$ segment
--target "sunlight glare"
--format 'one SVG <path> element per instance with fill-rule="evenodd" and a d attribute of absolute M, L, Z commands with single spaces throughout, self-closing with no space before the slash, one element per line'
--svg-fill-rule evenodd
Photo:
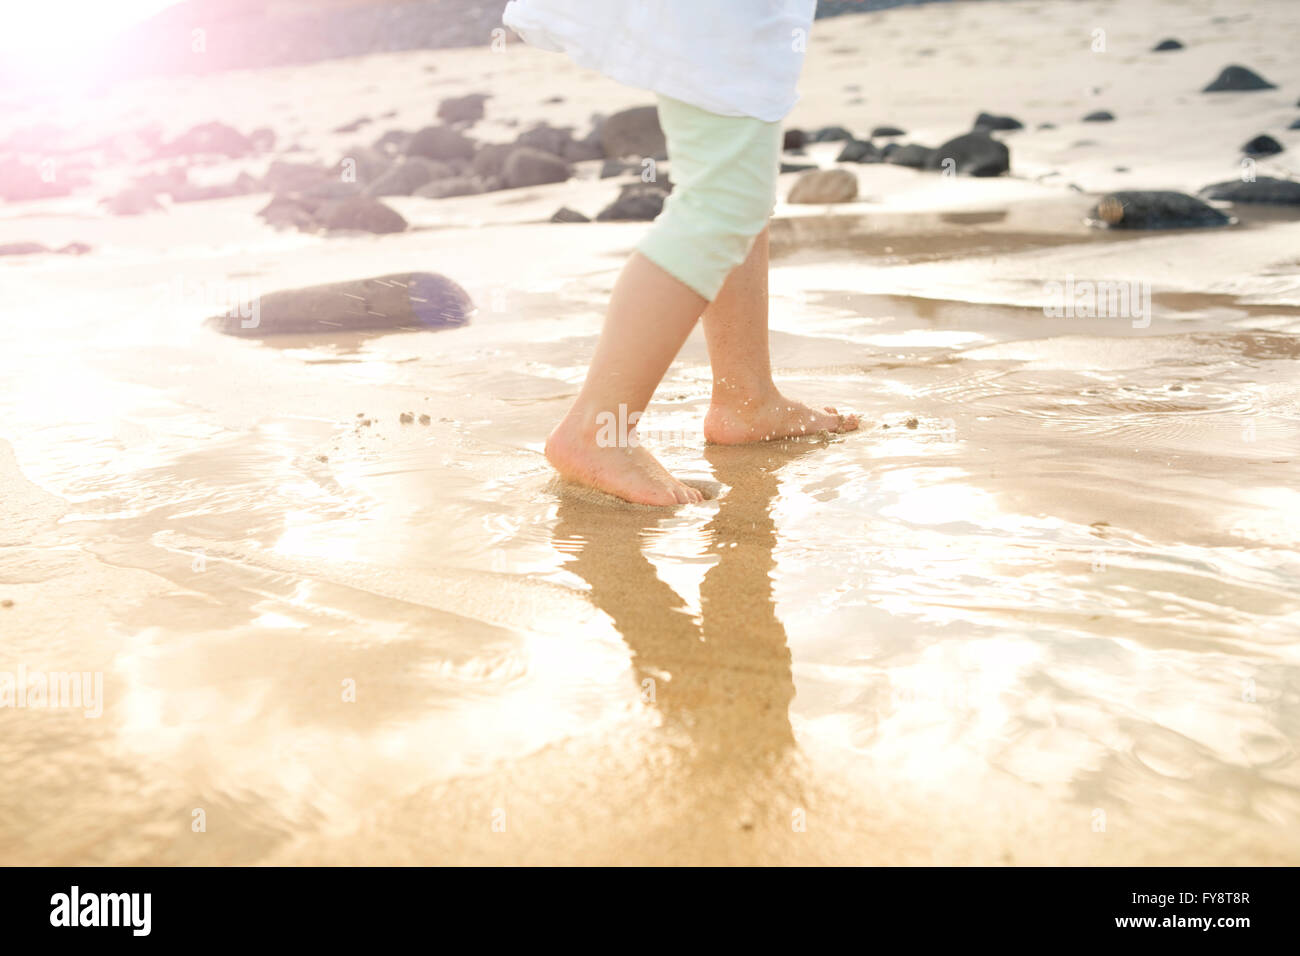
<path fill-rule="evenodd" d="M 35 4 L 27 0 L 3 0 L 0 12 L 0 63 L 15 64 L 39 73 L 67 70 L 76 71 L 86 57 L 93 55 L 119 32 L 132 24 L 155 14 L 180 0 L 41 0 Z"/>

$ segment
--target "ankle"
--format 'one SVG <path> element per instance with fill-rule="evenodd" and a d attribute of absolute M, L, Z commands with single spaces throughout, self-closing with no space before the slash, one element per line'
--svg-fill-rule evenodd
<path fill-rule="evenodd" d="M 771 378 L 763 378 L 742 380 L 731 378 L 714 380 L 711 398 L 711 405 L 738 411 L 763 407 L 780 394 Z"/>
<path fill-rule="evenodd" d="M 621 446 L 631 444 L 641 414 L 624 404 L 605 409 L 575 405 L 557 425 L 552 434 L 573 443 L 604 446 L 615 442 Z"/>

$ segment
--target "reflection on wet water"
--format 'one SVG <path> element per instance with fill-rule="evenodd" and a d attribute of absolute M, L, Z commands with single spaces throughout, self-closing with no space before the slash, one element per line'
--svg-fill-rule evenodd
<path fill-rule="evenodd" d="M 212 341 L 176 342 L 142 363 L 131 335 L 76 354 L 81 399 L 48 385 L 49 370 L 72 360 L 37 347 L 9 353 L 15 387 L 0 398 L 14 457 L 0 457 L 7 516 L 0 542 L 5 665 L 103 671 L 107 706 L 99 721 L 59 711 L 0 709 L 0 850 L 6 860 L 109 862 L 236 862 L 311 859 L 325 841 L 369 861 L 419 860 L 424 838 L 467 860 L 495 852 L 469 823 L 528 790 L 558 856 L 636 832 L 666 854 L 730 860 L 842 853 L 859 860 L 952 858 L 972 808 L 986 807 L 969 860 L 1294 861 L 1300 822 L 1300 563 L 1296 457 L 1300 426 L 1294 334 L 1248 328 L 1263 312 L 1213 298 L 1156 302 L 1181 318 L 1140 335 L 1046 319 L 1040 311 L 824 289 L 808 296 L 799 328 L 778 326 L 788 390 L 864 410 L 869 427 L 846 439 L 707 449 L 688 430 L 708 401 L 701 353 L 690 347 L 654 409 L 665 459 L 688 478 L 717 483 L 717 500 L 666 514 L 556 489 L 537 450 L 591 344 L 591 324 L 510 339 L 485 322 L 430 339 L 408 334 L 270 347 Z M 842 808 L 836 823 L 791 841 L 791 817 L 814 803 Z M 608 831 L 585 830 L 585 815 L 625 803 L 638 811 Z M 220 824 L 221 838 L 196 843 L 188 827 L 196 806 Z M 959 228 L 1012 228 L 1015 223 L 977 217 Z M 648 806 L 676 808 L 650 823 Z"/>
<path fill-rule="evenodd" d="M 778 617 L 772 592 L 777 538 L 773 510 L 779 494 L 779 467 L 816 450 L 811 444 L 779 443 L 758 449 L 709 448 L 705 454 L 718 480 L 729 489 L 699 533 L 710 565 L 698 583 L 699 608 L 691 608 L 650 559 L 647 541 L 663 519 L 650 509 L 628 509 L 612 515 L 605 504 L 574 496 L 561 499 L 554 530 L 556 546 L 566 557 L 564 568 L 587 583 L 592 604 L 610 618 L 632 653 L 632 665 L 642 698 L 664 716 L 665 726 L 682 735 L 692 760 L 768 761 L 794 745 L 787 709 L 794 695 L 786 630 Z"/>

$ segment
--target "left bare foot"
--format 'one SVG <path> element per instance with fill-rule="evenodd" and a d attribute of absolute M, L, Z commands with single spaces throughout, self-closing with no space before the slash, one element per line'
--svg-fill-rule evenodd
<path fill-rule="evenodd" d="M 833 406 L 818 410 L 773 391 L 764 397 L 722 401 L 715 397 L 704 419 L 703 432 L 707 441 L 716 444 L 740 444 L 826 433 L 841 433 L 859 429 L 860 417 L 854 414 L 840 414 Z"/>

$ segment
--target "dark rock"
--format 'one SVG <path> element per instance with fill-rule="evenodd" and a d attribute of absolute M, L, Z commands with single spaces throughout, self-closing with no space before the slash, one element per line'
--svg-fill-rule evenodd
<path fill-rule="evenodd" d="M 520 147 L 509 153 L 504 166 L 504 181 L 509 188 L 517 188 L 565 181 L 570 177 L 571 170 L 567 162 L 560 157 L 532 147 Z"/>
<path fill-rule="evenodd" d="M 905 131 L 899 128 L 892 126 L 878 126 L 873 129 L 871 134 L 872 138 L 881 137 L 889 137 L 905 135 Z"/>
<path fill-rule="evenodd" d="M 807 140 L 806 134 L 801 130 L 792 128 L 784 131 L 782 147 L 783 151 L 793 151 L 802 150 L 806 144 Z"/>
<path fill-rule="evenodd" d="M 815 164 L 803 163 L 794 163 L 780 162 L 779 172 L 783 174 L 795 172 L 801 172 L 818 168 Z"/>
<path fill-rule="evenodd" d="M 1246 91 L 1268 89 L 1276 89 L 1275 85 L 1269 82 L 1253 71 L 1240 65 L 1229 65 L 1222 70 L 1215 80 L 1205 87 L 1201 92 Z"/>
<path fill-rule="evenodd" d="M 15 242 L 17 243 L 0 244 L 0 256 L 31 255 L 49 253 L 50 249 L 41 243 L 29 242 Z"/>
<path fill-rule="evenodd" d="M 1232 180 L 1207 186 L 1199 190 L 1199 195 L 1206 199 L 1230 201 L 1236 203 L 1248 203 L 1300 205 L 1300 181 L 1286 180 L 1270 177 L 1260 177 L 1253 181 Z"/>
<path fill-rule="evenodd" d="M 218 121 L 197 125 L 159 148 L 157 155 L 161 157 L 204 155 L 221 155 L 234 158 L 245 156 L 255 151 L 252 141 L 232 127 Z"/>
<path fill-rule="evenodd" d="M 854 139 L 850 131 L 841 126 L 828 126 L 820 129 L 812 135 L 812 142 L 832 142 L 849 140 Z"/>
<path fill-rule="evenodd" d="M 321 205 L 315 216 L 318 225 L 329 230 L 359 231 L 380 234 L 404 232 L 408 225 L 405 219 L 394 210 L 373 198 L 357 196 L 342 200 L 328 201 Z"/>
<path fill-rule="evenodd" d="M 1300 129 L 1300 118 L 1296 118 L 1288 127 L 1289 131 L 1290 130 Z"/>
<path fill-rule="evenodd" d="M 604 157 L 605 153 L 598 136 L 590 136 L 583 140 L 574 139 L 571 127 L 554 127 L 545 123 L 534 126 L 517 137 L 515 145 L 537 149 L 572 162 L 600 159 Z"/>
<path fill-rule="evenodd" d="M 927 160 L 926 169 L 943 170 L 947 159 L 955 161 L 954 173 L 979 177 L 988 177 L 1000 175 L 1009 171 L 1009 148 L 979 129 L 952 139 L 935 150 Z"/>
<path fill-rule="evenodd" d="M 350 181 L 361 184 L 372 184 L 387 172 L 393 165 L 392 160 L 387 154 L 373 148 L 359 144 L 354 144 L 346 150 L 332 169 L 331 177 L 341 182 Z"/>
<path fill-rule="evenodd" d="M 110 213 L 121 216 L 132 216 L 155 211 L 161 211 L 164 207 L 156 200 L 154 192 L 136 188 L 129 188 L 114 196 L 101 201 Z"/>
<path fill-rule="evenodd" d="M 417 156 L 411 156 L 391 168 L 368 186 L 365 190 L 365 195 L 373 197 L 392 196 L 396 195 L 407 196 L 414 194 L 417 189 L 435 179 L 448 177 L 451 173 L 451 167 L 446 163 Z"/>
<path fill-rule="evenodd" d="M 836 162 L 874 163 L 882 160 L 881 151 L 869 141 L 857 140 L 848 140 L 836 158 Z"/>
<path fill-rule="evenodd" d="M 415 191 L 414 195 L 425 198 L 437 199 L 468 195 L 475 195 L 488 191 L 487 186 L 490 185 L 488 179 L 470 176 L 455 176 L 447 178 L 435 180 L 421 187 Z"/>
<path fill-rule="evenodd" d="M 825 170 L 812 170 L 801 174 L 788 194 L 787 201 L 793 204 L 821 204 L 847 202 L 855 200 L 858 194 L 858 180 L 852 172 L 841 169 L 827 169 Z"/>
<path fill-rule="evenodd" d="M 588 217 L 581 213 L 566 207 L 562 207 L 551 216 L 550 221 L 554 223 L 581 223 L 591 221 Z"/>
<path fill-rule="evenodd" d="M 1091 212 L 1093 217 L 1113 228 L 1140 229 L 1169 229 L 1220 226 L 1230 223 L 1229 217 L 1200 200 L 1182 193 L 1171 191 L 1119 191 L 1104 195 Z"/>
<path fill-rule="evenodd" d="M 519 135 L 514 142 L 516 146 L 533 148 L 557 156 L 562 156 L 574 141 L 571 127 L 554 127 L 546 123 L 539 123 Z"/>
<path fill-rule="evenodd" d="M 1152 48 L 1152 52 L 1162 52 L 1180 50 L 1185 47 L 1178 39 L 1168 38 L 1161 41 Z"/>
<path fill-rule="evenodd" d="M 638 174 L 642 168 L 639 163 L 613 159 L 606 159 L 602 165 L 600 171 L 600 178 L 611 178 L 627 174 Z"/>
<path fill-rule="evenodd" d="M 1265 134 L 1261 134 L 1255 137 L 1242 146 L 1242 152 L 1249 156 L 1266 156 L 1278 154 L 1284 151 L 1284 147 L 1274 138 Z"/>
<path fill-rule="evenodd" d="M 339 134 L 346 134 L 355 132 L 374 121 L 369 117 L 363 116 L 341 126 L 334 128 L 332 132 Z"/>
<path fill-rule="evenodd" d="M 451 98 L 443 100 L 438 109 L 437 117 L 447 123 L 461 123 L 472 124 L 482 119 L 485 114 L 484 103 L 491 95 L 483 93 L 473 93 Z"/>
<path fill-rule="evenodd" d="M 1100 110 L 1089 113 L 1083 117 L 1083 122 L 1107 122 L 1114 121 L 1115 117 L 1111 112 L 1104 110 Z"/>
<path fill-rule="evenodd" d="M 405 148 L 407 155 L 422 156 L 426 158 L 446 160 L 455 159 L 471 159 L 475 150 L 473 142 L 458 131 L 446 126 L 425 127 L 413 135 Z"/>
<path fill-rule="evenodd" d="M 581 140 L 573 139 L 564 146 L 563 158 L 571 162 L 591 161 L 604 158 L 604 149 L 600 142 L 598 137 L 591 137 Z"/>
<path fill-rule="evenodd" d="M 480 146 L 473 159 L 471 167 L 474 174 L 480 176 L 494 176 L 500 178 L 504 176 L 504 168 L 507 157 L 517 148 L 514 144 L 487 144 Z"/>
<path fill-rule="evenodd" d="M 600 138 L 605 157 L 617 159 L 630 155 L 647 157 L 656 156 L 666 151 L 666 143 L 655 106 L 642 106 L 616 112 L 605 119 L 600 130 Z"/>
<path fill-rule="evenodd" d="M 306 163 L 295 163 L 279 160 L 275 160 L 270 163 L 262 181 L 263 189 L 276 193 L 300 192 L 309 190 L 328 181 L 338 181 L 335 173 L 325 166 Z"/>
<path fill-rule="evenodd" d="M 356 196 L 339 199 L 330 199 L 305 195 L 277 195 L 257 214 L 275 228 L 294 228 L 304 231 L 333 230 L 361 231 L 382 234 L 404 231 L 408 224 L 398 213 L 373 198 Z"/>
<path fill-rule="evenodd" d="M 1057 128 L 1056 124 L 1049 122 L 1043 122 L 1038 125 L 1037 130 L 1053 130 Z"/>
<path fill-rule="evenodd" d="M 996 115 L 985 112 L 980 112 L 973 123 L 973 130 L 996 130 L 1001 131 L 1018 130 L 1024 128 L 1022 123 L 1013 117 Z"/>
<path fill-rule="evenodd" d="M 392 156 L 405 151 L 413 136 L 410 132 L 394 129 L 386 132 L 377 139 L 372 145 L 376 151 L 386 155 Z"/>
<path fill-rule="evenodd" d="M 932 148 L 917 144 L 906 144 L 891 150 L 887 150 L 883 160 L 888 163 L 918 169 L 925 169 L 936 150 Z"/>
<path fill-rule="evenodd" d="M 209 318 L 205 324 L 223 333 L 246 337 L 256 337 L 279 334 L 319 333 L 329 335 L 356 330 L 442 328 L 465 326 L 474 311 L 474 305 L 465 290 L 445 276 L 432 273 L 406 273 L 268 293 L 257 300 L 256 327 L 242 328 L 249 319 L 238 315 L 222 315 Z"/>
<path fill-rule="evenodd" d="M 1274 178 L 1265 176 L 1251 181 L 1231 180 L 1203 187 L 1198 194 L 1207 199 L 1246 203 L 1289 205 L 1300 205 L 1300 181 Z"/>
<path fill-rule="evenodd" d="M 597 215 L 596 221 L 649 221 L 655 219 L 662 210 L 663 204 L 670 191 L 658 183 L 647 183 L 635 182 L 623 186 L 617 199 Z"/>
<path fill-rule="evenodd" d="M 331 177 L 303 191 L 302 195 L 321 200 L 340 200 L 362 195 L 365 188 L 359 183 L 354 181 L 339 180 Z"/>
<path fill-rule="evenodd" d="M 297 196 L 275 195 L 267 205 L 258 211 L 257 215 L 274 228 L 281 229 L 293 228 L 303 231 L 311 231 L 316 227 L 315 213 L 319 206 L 319 201 Z"/>

